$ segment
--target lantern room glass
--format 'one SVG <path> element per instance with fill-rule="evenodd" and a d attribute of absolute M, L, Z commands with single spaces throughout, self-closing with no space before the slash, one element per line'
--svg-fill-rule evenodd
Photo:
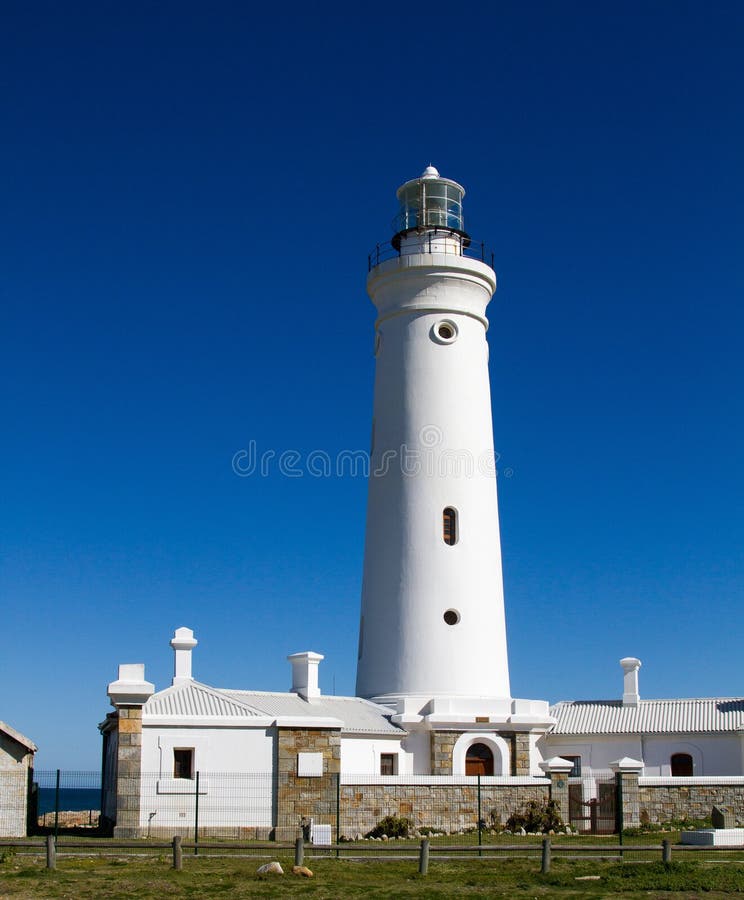
<path fill-rule="evenodd" d="M 462 209 L 462 199 L 465 192 L 460 186 L 446 180 L 428 178 L 410 182 L 402 187 L 398 193 L 400 209 L 393 226 L 397 233 L 416 228 L 444 228 L 464 232 L 464 221 Z"/>

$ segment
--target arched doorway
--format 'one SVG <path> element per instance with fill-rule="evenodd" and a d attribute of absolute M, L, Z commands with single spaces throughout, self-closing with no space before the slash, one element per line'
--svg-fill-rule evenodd
<path fill-rule="evenodd" d="M 474 743 L 467 748 L 465 763 L 465 774 L 469 776 L 472 775 L 479 775 L 490 776 L 494 774 L 494 758 L 491 749 L 483 743 Z"/>
<path fill-rule="evenodd" d="M 686 753 L 676 753 L 671 756 L 671 775 L 674 777 L 693 777 L 693 759 L 691 755 Z"/>

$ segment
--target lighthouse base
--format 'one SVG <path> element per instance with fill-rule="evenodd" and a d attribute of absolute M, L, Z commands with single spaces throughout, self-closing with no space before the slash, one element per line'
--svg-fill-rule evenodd
<path fill-rule="evenodd" d="M 542 757 L 537 747 L 538 740 L 555 724 L 546 701 L 505 698 L 438 696 L 388 696 L 375 698 L 374 702 L 388 707 L 392 711 L 391 721 L 408 732 L 402 749 L 410 751 L 415 758 L 413 769 L 421 774 L 442 775 L 470 775 L 472 749 L 476 744 L 488 762 L 489 774 L 505 776 L 525 776 L 544 777 L 540 765 Z"/>

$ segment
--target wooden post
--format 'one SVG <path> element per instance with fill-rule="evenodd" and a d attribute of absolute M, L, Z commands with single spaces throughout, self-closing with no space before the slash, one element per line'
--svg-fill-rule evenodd
<path fill-rule="evenodd" d="M 47 869 L 56 869 L 56 844 L 54 835 L 49 834 L 46 839 L 46 865 Z"/>
<path fill-rule="evenodd" d="M 177 835 L 173 837 L 172 845 L 173 855 L 173 868 L 176 870 L 182 870 L 182 857 L 181 836 Z"/>
<path fill-rule="evenodd" d="M 428 875 L 429 853 L 429 838 L 424 838 L 421 842 L 419 861 L 419 874 L 424 875 Z"/>
<path fill-rule="evenodd" d="M 670 840 L 666 839 L 662 843 L 662 861 L 665 863 L 670 863 L 672 859 L 672 845 Z"/>
<path fill-rule="evenodd" d="M 542 846 L 541 869 L 541 873 L 545 874 L 549 873 L 551 864 L 551 841 L 549 837 L 543 838 Z"/>
<path fill-rule="evenodd" d="M 304 841 L 302 837 L 298 837 L 295 842 L 295 866 L 302 866 L 304 862 Z"/>

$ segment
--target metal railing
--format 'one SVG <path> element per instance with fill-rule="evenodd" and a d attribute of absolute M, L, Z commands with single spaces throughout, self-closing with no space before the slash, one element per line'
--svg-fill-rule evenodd
<path fill-rule="evenodd" d="M 474 241 L 467 234 L 446 228 L 431 228 L 420 231 L 421 240 L 418 244 L 407 245 L 400 240 L 400 234 L 388 242 L 378 243 L 368 255 L 368 272 L 384 261 L 397 257 L 418 254 L 422 252 L 452 254 L 478 260 L 494 269 L 494 253 L 482 242 Z M 409 232 L 414 233 L 415 229 Z"/>

